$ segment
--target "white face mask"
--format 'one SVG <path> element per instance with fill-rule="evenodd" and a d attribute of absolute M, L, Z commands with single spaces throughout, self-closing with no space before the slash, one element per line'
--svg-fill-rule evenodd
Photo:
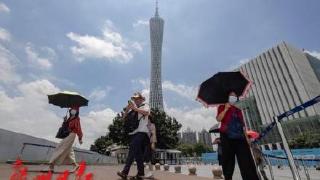
<path fill-rule="evenodd" d="M 229 96 L 229 103 L 233 104 L 237 102 L 238 98 L 235 96 Z"/>
<path fill-rule="evenodd" d="M 73 109 L 70 111 L 70 113 L 72 116 L 76 115 L 77 111 Z"/>

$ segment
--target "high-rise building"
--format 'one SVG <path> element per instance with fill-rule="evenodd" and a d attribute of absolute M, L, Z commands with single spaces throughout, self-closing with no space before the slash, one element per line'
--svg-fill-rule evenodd
<path fill-rule="evenodd" d="M 212 147 L 212 140 L 211 135 L 207 130 L 203 129 L 202 130 L 201 132 L 198 132 L 198 135 L 199 143 L 202 143 L 210 147 Z"/>
<path fill-rule="evenodd" d="M 151 18 L 149 22 L 150 28 L 151 53 L 151 63 L 150 96 L 150 107 L 156 109 L 163 110 L 163 98 L 162 91 L 161 70 L 161 64 L 162 46 L 163 38 L 164 20 L 159 16 L 158 9 L 158 4 L 156 1 L 156 7 L 155 16 Z"/>
<path fill-rule="evenodd" d="M 319 72 L 320 60 L 295 48 L 284 42 L 283 42 L 252 59 L 248 62 L 240 66 L 237 70 L 240 70 L 248 76 L 253 82 L 252 87 L 243 102 L 240 102 L 245 116 L 247 119 L 247 124 L 249 128 L 258 130 L 262 128 L 273 121 L 273 117 L 278 115 L 295 107 L 319 95 L 320 91 Z M 284 130 L 288 138 L 293 138 L 302 133 L 308 131 L 317 131 L 320 127 L 320 106 L 319 104 L 294 114 L 284 121 Z M 270 148 L 275 149 L 281 146 L 279 138 L 276 131 L 269 135 L 268 143 Z"/>
<path fill-rule="evenodd" d="M 188 127 L 186 131 L 182 132 L 182 143 L 191 144 L 196 144 L 197 142 L 196 132 L 191 130 L 189 127 Z"/>

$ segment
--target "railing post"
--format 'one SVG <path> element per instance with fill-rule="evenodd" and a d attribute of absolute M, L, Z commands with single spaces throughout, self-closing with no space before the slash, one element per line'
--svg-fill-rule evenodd
<path fill-rule="evenodd" d="M 290 168 L 292 173 L 293 177 L 294 180 L 301 180 L 300 176 L 298 175 L 298 171 L 296 166 L 294 160 L 293 156 L 291 152 L 285 136 L 280 122 L 278 121 L 278 117 L 276 116 L 275 115 L 274 120 L 276 123 L 277 128 L 281 138 L 284 148 L 284 150 L 288 159 L 289 165 Z"/>

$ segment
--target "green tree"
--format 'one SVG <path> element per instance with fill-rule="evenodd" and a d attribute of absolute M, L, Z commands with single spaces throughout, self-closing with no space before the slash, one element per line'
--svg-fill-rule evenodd
<path fill-rule="evenodd" d="M 160 111 L 152 108 L 151 113 L 151 118 L 154 123 L 155 123 L 157 136 L 157 148 L 164 149 L 169 149 L 176 148 L 178 144 L 179 139 L 177 134 L 180 129 L 183 126 L 173 117 L 168 116 L 164 111 Z"/>
<path fill-rule="evenodd" d="M 95 141 L 93 145 L 91 145 L 90 150 L 96 152 L 100 153 L 101 154 L 109 155 L 107 151 L 108 145 L 109 147 L 112 143 L 113 144 L 112 140 L 110 139 L 108 135 L 104 136 L 101 136 L 97 139 Z"/>
<path fill-rule="evenodd" d="M 117 114 L 117 116 L 113 119 L 113 123 L 109 125 L 108 129 L 109 131 L 109 136 L 110 138 L 113 142 L 114 143 L 121 145 L 128 145 L 129 141 L 129 137 L 128 134 L 125 133 L 124 128 L 124 120 L 121 114 Z"/>
<path fill-rule="evenodd" d="M 177 148 L 180 152 L 181 150 L 182 156 L 188 157 L 189 156 L 193 156 L 193 151 L 194 153 L 193 146 L 194 145 L 188 144 L 180 144 Z"/>
<path fill-rule="evenodd" d="M 199 143 L 195 144 L 193 149 L 197 156 L 201 156 L 203 152 L 204 153 L 213 152 L 212 148 L 211 148 L 208 146 L 202 143 Z"/>
<path fill-rule="evenodd" d="M 153 109 L 151 111 L 151 121 L 155 123 L 157 136 L 157 148 L 164 149 L 176 148 L 178 144 L 179 139 L 178 138 L 177 133 L 180 129 L 182 125 L 174 118 L 167 115 L 165 112 Z M 129 141 L 129 137 L 128 136 L 124 131 L 124 121 L 121 115 L 122 114 L 117 114 L 117 116 L 113 119 L 113 123 L 108 127 L 109 131 L 109 138 L 113 141 L 111 142 L 116 143 L 120 145 L 128 145 Z"/>
<path fill-rule="evenodd" d="M 295 138 L 289 141 L 289 144 L 290 148 L 298 149 L 303 148 L 316 148 L 320 147 L 320 133 L 304 133 L 302 134 L 301 134 Z"/>

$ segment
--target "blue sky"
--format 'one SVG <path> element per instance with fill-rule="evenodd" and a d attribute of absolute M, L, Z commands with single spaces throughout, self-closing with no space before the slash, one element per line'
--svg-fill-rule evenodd
<path fill-rule="evenodd" d="M 46 98 L 30 96 L 25 92 L 34 91 L 44 94 L 61 90 L 72 90 L 80 92 L 90 99 L 90 106 L 82 110 L 84 118 L 87 122 L 88 143 L 105 131 L 114 114 L 119 111 L 133 92 L 138 90 L 148 94 L 150 69 L 150 50 L 148 21 L 154 14 L 155 2 L 151 0 L 71 0 L 67 1 L 57 0 L 53 1 L 33 0 L 1 0 L 0 5 L 0 73 L 0 103 L 7 107 L 18 108 L 16 103 L 22 99 L 24 105 L 30 105 L 28 112 L 21 111 L 20 117 L 8 108 L 0 109 L 1 119 L 6 118 L 16 119 L 16 124 L 12 122 L 4 125 L 5 128 L 27 133 L 52 139 L 48 131 L 54 133 L 54 128 L 42 133 L 36 133 L 19 126 L 18 122 L 25 118 L 25 123 L 43 122 L 32 117 L 40 108 L 45 119 L 48 114 L 52 119 L 48 118 L 52 126 L 58 126 L 60 122 L 54 119 L 61 117 L 64 111 L 45 104 Z M 168 113 L 174 115 L 185 127 L 190 126 L 196 129 L 207 128 L 215 122 L 215 111 L 211 109 L 204 109 L 200 103 L 194 101 L 198 85 L 204 80 L 219 71 L 229 70 L 280 42 L 285 41 L 299 48 L 304 48 L 316 54 L 320 52 L 319 30 L 320 26 L 319 0 L 304 1 L 292 0 L 270 0 L 260 1 L 238 0 L 159 0 L 159 15 L 165 20 L 162 64 L 164 99 Z M 25 104 L 24 99 L 40 98 L 33 104 Z M 97 124 L 100 129 L 96 133 Z"/>

